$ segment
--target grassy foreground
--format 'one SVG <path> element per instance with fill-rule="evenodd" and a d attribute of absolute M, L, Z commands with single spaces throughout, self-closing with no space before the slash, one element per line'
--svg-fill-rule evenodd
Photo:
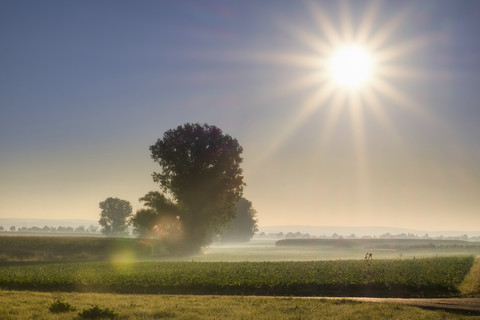
<path fill-rule="evenodd" d="M 333 320 L 350 319 L 366 320 L 377 319 L 397 319 L 401 320 L 414 319 L 424 320 L 431 319 L 466 319 L 471 320 L 480 319 L 480 316 L 468 316 L 439 311 L 425 310 L 415 307 L 384 303 L 370 303 L 341 300 L 311 300 L 291 298 L 194 296 L 132 295 L 85 293 L 50 293 L 7 291 L 0 291 L 0 318 L 7 320 L 38 319 L 79 319 L 78 313 L 95 305 L 101 308 L 108 308 L 118 314 L 117 319 L 176 319 L 181 320 L 236 319 L 283 320 L 289 319 L 296 320 L 316 320 L 329 319 Z M 48 309 L 55 299 L 59 299 L 70 304 L 75 307 L 78 311 L 56 314 L 51 313 Z"/>
<path fill-rule="evenodd" d="M 318 261 L 264 262 L 131 262 L 120 263 L 100 262 L 62 263 L 20 262 L 0 262 L 0 288 L 14 290 L 57 291 L 133 293 L 194 294 L 253 295 L 320 296 L 417 297 L 435 297 L 454 296 L 459 294 L 458 288 L 473 264 L 475 258 L 471 257 L 446 257 L 399 260 L 375 260 L 371 261 L 353 260 Z"/>

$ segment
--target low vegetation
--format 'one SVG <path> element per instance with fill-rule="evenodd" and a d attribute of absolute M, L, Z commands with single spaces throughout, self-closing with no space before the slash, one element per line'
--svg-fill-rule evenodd
<path fill-rule="evenodd" d="M 0 265 L 0 288 L 14 290 L 59 291 L 132 293 L 216 294 L 233 295 L 339 296 L 426 297 L 453 296 L 459 294 L 458 287 L 473 264 L 475 258 L 471 257 L 448 257 L 396 260 L 366 260 L 308 261 L 276 262 L 128 262 L 121 263 L 97 262 L 67 263 L 37 263 L 5 262 Z"/>
<path fill-rule="evenodd" d="M 52 313 L 63 313 L 76 311 L 76 308 L 71 305 L 67 302 L 62 301 L 58 299 L 55 299 L 53 303 L 49 306 L 48 310 Z"/>
<path fill-rule="evenodd" d="M 100 308 L 100 307 L 96 305 L 92 307 L 84 310 L 78 314 L 79 318 L 84 319 L 114 319 L 119 315 L 116 313 L 108 308 Z"/>
<path fill-rule="evenodd" d="M 343 300 L 308 299 L 286 297 L 281 298 L 212 296 L 126 295 L 87 293 L 51 293 L 16 291 L 0 291 L 0 314 L 2 319 L 19 320 L 33 319 L 66 320 L 79 319 L 78 312 L 73 312 L 58 314 L 53 314 L 48 311 L 48 306 L 54 297 L 59 297 L 62 301 L 67 301 L 79 310 L 88 310 L 101 303 L 99 309 L 108 309 L 119 315 L 115 319 L 129 320 L 140 319 L 148 320 L 159 319 L 192 320 L 205 320 L 222 319 L 226 320 L 241 319 L 272 320 L 290 320 L 294 319 L 311 320 L 345 320 L 355 319 L 359 320 L 384 319 L 408 320 L 412 319 L 427 320 L 435 320 L 439 319 L 450 320 L 478 320 L 480 316 L 472 316 L 457 314 L 436 310 L 426 310 L 411 306 L 383 303 L 372 303 Z"/>

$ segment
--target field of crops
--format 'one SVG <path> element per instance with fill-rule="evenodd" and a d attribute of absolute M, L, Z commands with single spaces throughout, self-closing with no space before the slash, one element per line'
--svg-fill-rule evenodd
<path fill-rule="evenodd" d="M 297 261 L 362 259 L 367 251 L 373 254 L 374 259 L 396 259 L 443 256 L 480 255 L 480 243 L 450 240 L 373 239 L 311 239 L 305 243 L 301 240 L 282 240 L 277 242 L 270 240 L 258 240 L 243 244 L 213 245 L 194 256 L 174 256 L 170 254 L 160 240 L 98 237 L 80 237 L 64 236 L 58 237 L 36 236 L 0 236 L 0 261 L 106 261 L 131 259 L 142 260 L 175 260 L 211 262 L 272 261 Z"/>
<path fill-rule="evenodd" d="M 440 257 L 434 258 L 395 260 L 375 260 L 371 261 L 355 260 L 278 262 L 128 262 L 120 263 L 98 262 L 61 263 L 21 262 L 1 262 L 0 267 L 0 288 L 14 290 L 57 291 L 132 293 L 216 294 L 324 296 L 376 296 L 417 297 L 450 296 L 458 294 L 458 286 L 462 281 L 474 262 L 474 257 Z"/>
<path fill-rule="evenodd" d="M 125 254 L 129 254 L 131 258 L 144 259 L 161 257 L 168 255 L 161 241 L 157 240 L 149 239 L 112 238 L 98 237 L 77 237 L 67 236 L 59 237 L 37 236 L 22 236 L 18 237 L 10 236 L 0 236 L 0 261 L 54 261 L 75 260 L 79 261 L 92 260 L 108 260 Z"/>

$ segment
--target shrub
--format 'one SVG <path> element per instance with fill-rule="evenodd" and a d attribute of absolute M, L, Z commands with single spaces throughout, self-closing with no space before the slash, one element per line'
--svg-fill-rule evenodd
<path fill-rule="evenodd" d="M 64 302 L 58 299 L 55 299 L 53 303 L 49 306 L 49 311 L 53 313 L 64 313 L 74 311 L 76 311 L 76 308 L 66 302 Z"/>
<path fill-rule="evenodd" d="M 113 319 L 119 315 L 107 308 L 104 309 L 100 308 L 96 305 L 95 306 L 89 309 L 84 309 L 83 311 L 78 314 L 80 318 L 85 319 Z"/>

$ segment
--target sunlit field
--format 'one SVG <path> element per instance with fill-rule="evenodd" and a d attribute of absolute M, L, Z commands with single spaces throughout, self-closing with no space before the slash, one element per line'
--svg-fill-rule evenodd
<path fill-rule="evenodd" d="M 277 320 L 296 319 L 309 320 L 372 319 L 398 319 L 403 320 L 418 319 L 422 320 L 451 319 L 480 319 L 480 316 L 470 316 L 436 310 L 426 310 L 415 307 L 385 303 L 371 303 L 341 300 L 311 300 L 291 298 L 242 297 L 196 296 L 144 295 L 95 294 L 73 293 L 49 293 L 6 291 L 0 291 L 0 314 L 3 319 L 19 320 L 24 319 L 79 319 L 77 315 L 80 311 L 91 308 L 99 304 L 104 308 L 108 308 L 118 315 L 117 319 L 167 319 L 192 320 L 199 319 L 244 319 Z M 49 312 L 48 308 L 53 303 L 55 299 L 59 299 L 75 307 L 77 311 L 56 314 Z"/>
<path fill-rule="evenodd" d="M 269 262 L 189 262 L 183 261 L 173 262 L 68 262 L 58 263 L 36 262 L 4 262 L 0 264 L 0 287 L 13 290 L 61 291 L 131 293 L 196 294 L 318 296 L 431 297 L 455 296 L 460 294 L 459 287 L 475 261 L 472 256 L 464 257 L 440 257 L 415 259 L 299 261 Z"/>

